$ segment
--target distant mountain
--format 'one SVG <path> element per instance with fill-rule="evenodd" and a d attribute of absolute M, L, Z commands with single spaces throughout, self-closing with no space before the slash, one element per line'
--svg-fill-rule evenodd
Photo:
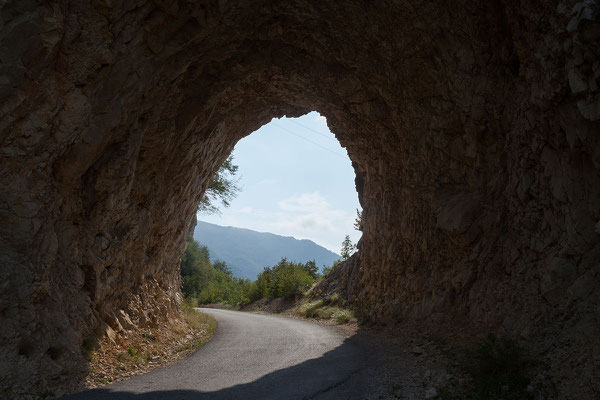
<path fill-rule="evenodd" d="M 309 240 L 299 240 L 292 237 L 288 237 L 241 228 L 221 226 L 204 222 L 198 221 L 194 231 L 194 239 L 209 249 L 211 261 L 220 260 L 225 261 L 232 271 L 234 276 L 254 280 L 264 267 L 274 265 L 285 256 L 289 261 L 304 262 L 314 259 L 319 269 L 324 265 L 330 266 L 336 260 L 340 258 L 340 256 Z"/>

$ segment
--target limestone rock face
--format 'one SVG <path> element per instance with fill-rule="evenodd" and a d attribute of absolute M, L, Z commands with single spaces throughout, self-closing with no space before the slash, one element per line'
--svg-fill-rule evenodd
<path fill-rule="evenodd" d="M 373 319 L 462 317 L 474 325 L 502 329 L 527 338 L 542 338 L 549 348 L 559 343 L 588 351 L 573 369 L 579 377 L 572 385 L 594 381 L 586 373 L 600 355 L 599 335 L 600 179 L 599 21 L 595 2 L 523 0 L 509 1 L 317 1 L 59 1 L 9 0 L 0 4 L 0 310 L 0 394 L 18 385 L 51 384 L 64 368 L 79 360 L 82 341 L 98 328 L 108 333 L 161 323 L 176 311 L 180 300 L 178 266 L 195 210 L 209 179 L 239 140 L 276 116 L 298 116 L 314 109 L 322 113 L 353 162 L 363 214 L 363 234 L 359 253 L 327 282 L 366 306 Z"/>

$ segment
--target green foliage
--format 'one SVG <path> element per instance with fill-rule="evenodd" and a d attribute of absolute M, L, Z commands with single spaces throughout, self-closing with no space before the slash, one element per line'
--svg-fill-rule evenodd
<path fill-rule="evenodd" d="M 357 216 L 356 216 L 354 224 L 353 223 L 354 228 L 358 231 L 362 231 L 362 210 L 356 209 Z"/>
<path fill-rule="evenodd" d="M 324 304 L 322 300 L 318 300 L 313 302 L 307 303 L 299 307 L 298 312 L 302 315 L 307 318 L 312 318 L 316 317 L 316 312 L 319 308 L 323 307 Z"/>
<path fill-rule="evenodd" d="M 370 320 L 371 312 L 370 314 L 371 304 L 368 300 L 359 300 L 355 298 L 352 304 L 353 313 L 356 318 L 361 325 L 366 323 Z"/>
<path fill-rule="evenodd" d="M 192 342 L 185 345 L 181 350 L 190 350 L 196 351 L 206 343 L 215 333 L 217 326 L 216 320 L 212 316 L 200 312 L 194 309 L 192 303 L 188 301 L 184 301 L 182 308 L 183 317 L 190 327 L 197 330 L 204 330 L 208 334 L 196 337 Z"/>
<path fill-rule="evenodd" d="M 329 298 L 329 302 L 332 304 L 336 304 L 340 299 L 340 297 L 339 293 L 333 293 Z"/>
<path fill-rule="evenodd" d="M 284 257 L 279 263 L 272 267 L 266 267 L 253 283 L 248 280 L 233 277 L 231 270 L 224 262 L 218 261 L 211 263 L 207 248 L 199 245 L 193 238 L 189 236 L 185 253 L 181 263 L 182 292 L 188 303 L 200 304 L 215 303 L 223 303 L 237 306 L 266 298 L 287 297 L 303 293 L 319 278 L 318 269 L 314 260 L 303 263 L 288 262 Z"/>
<path fill-rule="evenodd" d="M 352 319 L 352 313 L 348 310 L 339 310 L 333 314 L 333 318 L 336 322 L 338 324 L 344 324 L 348 322 Z"/>
<path fill-rule="evenodd" d="M 187 240 L 187 246 L 181 264 L 182 290 L 184 296 L 188 298 L 197 297 L 199 293 L 210 279 L 213 272 L 213 267 L 210 261 L 208 249 L 200 245 L 190 236 Z"/>
<path fill-rule="evenodd" d="M 322 270 L 322 275 L 325 276 L 330 273 L 333 269 L 339 265 L 342 261 L 342 260 L 337 259 L 330 267 L 324 266 Z"/>
<path fill-rule="evenodd" d="M 316 279 L 316 266 L 314 261 L 304 264 L 300 263 L 288 262 L 286 258 L 281 258 L 283 259 L 268 272 L 269 277 L 268 286 L 269 298 L 286 297 L 299 294 L 308 289 Z"/>
<path fill-rule="evenodd" d="M 347 260 L 352 254 L 356 248 L 356 247 L 352 242 L 350 239 L 349 235 L 346 235 L 344 240 L 342 243 L 341 255 L 343 259 L 343 260 Z"/>
<path fill-rule="evenodd" d="M 185 253 L 181 263 L 182 291 L 185 298 L 197 304 L 214 303 L 224 303 L 236 305 L 249 302 L 248 295 L 251 285 L 250 281 L 233 277 L 230 269 L 222 260 L 211 264 L 208 249 L 200 245 L 190 236 L 187 241 L 187 245 Z"/>
<path fill-rule="evenodd" d="M 230 276 L 234 276 L 233 275 L 231 270 L 224 261 L 222 261 L 218 260 L 220 261 L 215 261 L 213 264 L 213 268 L 216 270 L 220 271 Z"/>
<path fill-rule="evenodd" d="M 234 178 L 238 170 L 238 166 L 233 164 L 233 156 L 230 155 L 224 162 L 214 176 L 207 189 L 199 205 L 199 211 L 206 214 L 210 214 L 219 213 L 219 207 L 214 204 L 220 202 L 222 206 L 227 207 L 229 206 L 231 201 L 235 198 L 240 189 L 237 185 L 237 180 Z"/>
<path fill-rule="evenodd" d="M 318 278 L 318 268 L 314 260 L 310 261 L 306 262 L 302 267 L 314 281 Z"/>
<path fill-rule="evenodd" d="M 343 324 L 349 322 L 352 318 L 352 312 L 335 306 L 327 306 L 323 299 L 311 302 L 305 303 L 298 307 L 297 312 L 301 315 L 307 318 L 326 319 L 324 320 L 331 319 L 335 320 L 337 324 Z M 338 298 L 336 301 L 340 298 L 338 294 Z M 333 304 L 330 301 L 329 304 Z"/>
<path fill-rule="evenodd" d="M 490 333 L 485 340 L 472 349 L 467 351 L 465 359 L 465 369 L 473 378 L 472 399 L 495 399 L 501 397 L 505 399 L 520 399 L 529 382 L 528 372 L 535 364 L 525 353 L 524 349 L 513 340 L 504 337 L 498 338 Z"/>
<path fill-rule="evenodd" d="M 265 298 L 269 297 L 269 285 L 271 274 L 271 270 L 269 267 L 265 267 L 262 273 L 258 275 L 257 280 L 251 284 L 248 296 L 249 296 L 249 301 L 252 302 Z"/>

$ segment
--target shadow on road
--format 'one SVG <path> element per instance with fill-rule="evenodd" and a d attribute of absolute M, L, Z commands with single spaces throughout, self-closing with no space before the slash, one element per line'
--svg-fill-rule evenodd
<path fill-rule="evenodd" d="M 123 400 L 150 400 L 167 399 L 172 400 L 207 399 L 310 399 L 322 393 L 325 397 L 327 392 L 341 384 L 347 382 L 363 365 L 364 355 L 352 338 L 344 340 L 343 344 L 319 357 L 266 375 L 252 382 L 241 384 L 211 392 L 202 392 L 194 390 L 174 390 L 154 391 L 143 393 L 135 393 L 124 391 L 119 391 L 118 382 L 113 389 L 104 388 L 96 389 L 62 397 L 63 400 L 102 400 L 106 399 Z M 361 389 L 362 385 L 352 384 L 351 397 L 343 397 L 361 399 L 365 397 Z"/>

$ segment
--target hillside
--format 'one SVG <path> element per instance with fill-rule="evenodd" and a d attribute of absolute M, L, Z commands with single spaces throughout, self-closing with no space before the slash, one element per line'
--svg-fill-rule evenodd
<path fill-rule="evenodd" d="M 288 237 L 241 228 L 221 226 L 204 222 L 198 221 L 194 231 L 194 239 L 209 248 L 211 260 L 223 260 L 228 264 L 235 276 L 255 280 L 257 274 L 261 272 L 265 266 L 271 266 L 277 263 L 282 257 L 286 257 L 289 261 L 304 262 L 314 260 L 320 268 L 324 265 L 330 266 L 335 260 L 340 259 L 340 256 L 309 240 L 299 240 L 292 237 Z"/>

